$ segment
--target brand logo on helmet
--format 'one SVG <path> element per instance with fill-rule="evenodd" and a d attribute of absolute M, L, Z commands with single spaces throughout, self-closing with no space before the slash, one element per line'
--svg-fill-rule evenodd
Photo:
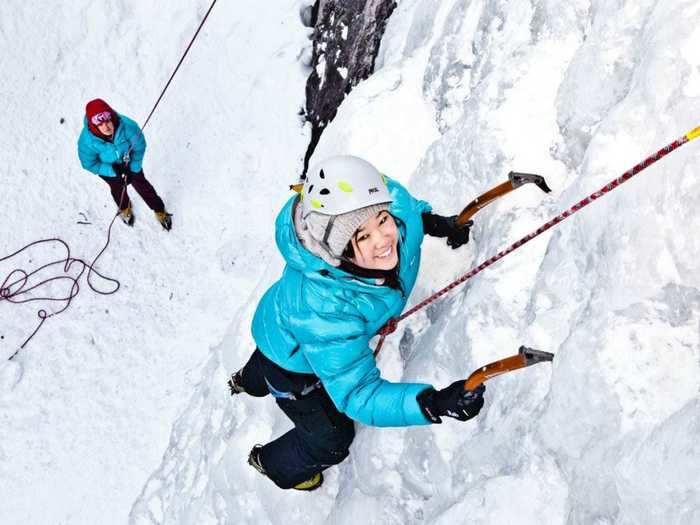
<path fill-rule="evenodd" d="M 371 188 L 368 191 L 369 194 L 378 193 L 379 191 L 379 189 L 375 187 Z"/>

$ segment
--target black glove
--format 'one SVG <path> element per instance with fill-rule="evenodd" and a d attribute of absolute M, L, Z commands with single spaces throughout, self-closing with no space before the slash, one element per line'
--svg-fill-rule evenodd
<path fill-rule="evenodd" d="M 473 224 L 471 220 L 463 225 L 456 224 L 457 215 L 447 217 L 429 213 L 422 213 L 422 221 L 425 234 L 435 237 L 447 237 L 447 245 L 455 249 L 469 242 L 470 229 Z"/>
<path fill-rule="evenodd" d="M 134 174 L 129 168 L 127 164 L 121 163 L 113 163 L 112 166 L 115 173 L 125 184 L 131 184 Z"/>
<path fill-rule="evenodd" d="M 448 416 L 462 421 L 466 421 L 476 416 L 484 405 L 483 393 L 486 387 L 482 384 L 473 390 L 464 390 L 465 380 L 458 380 L 446 388 L 437 391 L 432 388 L 425 389 L 415 397 L 424 415 L 433 423 L 442 423 L 441 416 Z"/>
<path fill-rule="evenodd" d="M 126 174 L 130 173 L 127 165 L 123 163 L 119 162 L 116 162 L 112 164 L 112 168 L 115 174 L 119 177 L 121 177 Z"/>

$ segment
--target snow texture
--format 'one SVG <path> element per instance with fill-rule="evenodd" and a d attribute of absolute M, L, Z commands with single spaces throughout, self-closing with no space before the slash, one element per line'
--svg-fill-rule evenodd
<path fill-rule="evenodd" d="M 398 326 L 378 358 L 383 375 L 390 380 L 425 381 L 442 387 L 486 363 L 513 354 L 521 343 L 557 354 L 554 361 L 489 380 L 484 411 L 475 421 L 418 428 L 382 429 L 360 426 L 348 460 L 328 470 L 324 487 L 312 494 L 282 491 L 245 464 L 249 448 L 282 434 L 291 425 L 270 399 L 230 398 L 225 382 L 253 350 L 248 327 L 258 298 L 283 270 L 273 242 L 273 220 L 300 168 L 310 132 L 295 113 L 303 103 L 307 68 L 297 60 L 309 40 L 298 16 L 302 1 L 219 2 L 145 132 L 149 143 L 144 169 L 174 214 L 174 231 L 165 234 L 137 196 L 134 230 L 117 223 L 99 271 L 122 282 L 114 296 L 95 295 L 84 283 L 69 309 L 47 322 L 14 361 L 5 361 L 36 327 L 36 304 L 0 304 L 0 523 L 262 524 L 368 523 L 587 524 L 700 524 L 700 224 L 700 141 L 692 141 Z M 554 191 L 547 195 L 529 185 L 478 212 L 470 244 L 453 253 L 438 239 L 427 239 L 414 303 L 533 230 L 700 123 L 700 4 L 695 0 L 401 0 L 388 21 L 373 76 L 354 87 L 323 134 L 312 161 L 338 152 L 364 156 L 444 213 L 453 213 L 514 170 L 542 173 Z M 140 122 L 147 114 L 210 2 L 174 0 L 165 12 L 147 2 L 41 4 L 11 0 L 0 5 L 0 40 L 3 77 L 0 163 L 3 197 L 0 260 L 34 240 L 60 235 L 79 258 L 91 259 L 101 248 L 114 210 L 105 184 L 81 169 L 74 151 L 85 102 L 98 95 Z M 0 283 L 15 266 L 33 267 L 56 250 L 0 262 Z"/>

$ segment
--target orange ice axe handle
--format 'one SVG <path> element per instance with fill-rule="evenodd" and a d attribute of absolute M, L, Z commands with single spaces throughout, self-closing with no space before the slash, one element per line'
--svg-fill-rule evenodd
<path fill-rule="evenodd" d="M 488 364 L 473 372 L 465 382 L 465 390 L 473 390 L 488 379 L 515 370 L 531 366 L 540 362 L 553 361 L 554 354 L 526 347 L 521 345 L 517 354 Z"/>
<path fill-rule="evenodd" d="M 462 225 L 466 224 L 478 211 L 495 200 L 526 184 L 534 184 L 544 192 L 547 193 L 551 191 L 542 175 L 510 171 L 508 175 L 508 180 L 477 197 L 466 206 L 458 216 L 456 220 L 457 224 Z"/>

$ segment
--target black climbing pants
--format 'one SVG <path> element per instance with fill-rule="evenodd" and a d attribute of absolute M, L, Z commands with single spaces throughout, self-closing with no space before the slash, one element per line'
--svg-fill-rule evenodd
<path fill-rule="evenodd" d="M 294 424 L 294 429 L 262 447 L 261 461 L 267 474 L 280 488 L 286 489 L 311 478 L 317 473 L 344 460 L 349 455 L 349 447 L 355 436 L 354 423 L 350 418 L 338 411 L 316 376 L 286 371 L 271 361 L 256 349 L 242 371 L 242 385 L 248 394 L 259 398 L 272 393 L 278 405 Z"/>
<path fill-rule="evenodd" d="M 131 185 L 142 198 L 149 207 L 155 212 L 164 212 L 164 203 L 152 185 L 144 176 L 143 171 L 130 174 L 127 180 L 127 185 Z M 117 176 L 113 177 L 107 177 L 101 176 L 99 177 L 109 185 L 112 197 L 120 209 L 124 209 L 130 205 L 129 195 L 124 188 L 124 184 L 121 177 Z"/>

